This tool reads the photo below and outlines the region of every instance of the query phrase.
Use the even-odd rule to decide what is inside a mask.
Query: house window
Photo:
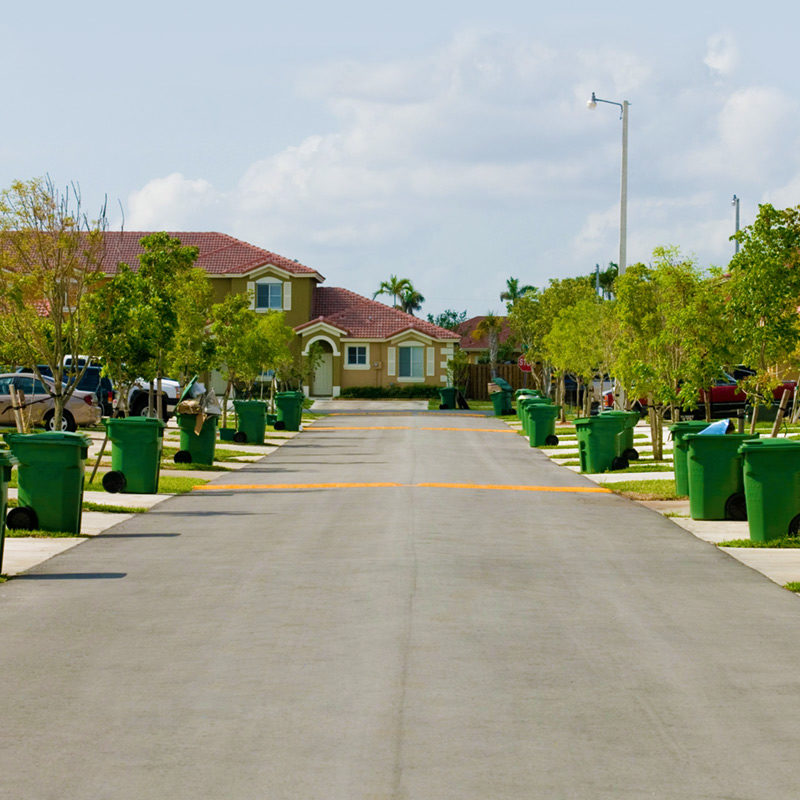
[[[257,309],[275,309],[280,310],[282,307],[282,283],[278,282],[256,283],[256,303],[255,305]]]
[[[347,346],[347,365],[367,365],[367,347],[362,345],[360,346]]]
[[[399,364],[398,377],[403,378],[418,379],[422,380],[424,377],[424,348],[421,346],[400,346],[398,349]]]

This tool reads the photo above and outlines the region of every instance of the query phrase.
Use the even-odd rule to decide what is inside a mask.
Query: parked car
[[[128,408],[131,416],[148,416],[148,399],[150,383],[139,378],[131,388],[128,397]],[[180,382],[163,377],[161,381],[162,397],[162,417],[165,422],[173,415],[179,399],[180,389]],[[153,408],[156,409],[156,397],[157,381],[153,381]]]
[[[102,416],[112,416],[114,411],[114,399],[116,394],[111,379],[101,374],[102,367],[97,365],[89,365],[77,385],[75,390],[91,392],[95,395],[97,405],[100,409]],[[37,365],[40,373],[44,376],[52,377],[52,371],[48,365]],[[17,373],[32,372],[28,369],[19,368]]]
[[[12,384],[24,397],[23,413],[32,425],[44,426],[47,430],[54,430],[54,402],[50,392],[55,385],[52,378],[43,376],[43,383],[31,372],[0,373],[0,425],[15,425],[15,420],[11,401],[10,388]],[[62,418],[61,431],[75,431],[78,425],[85,426],[98,424],[102,413],[95,401],[94,393],[76,389],[65,405]]]

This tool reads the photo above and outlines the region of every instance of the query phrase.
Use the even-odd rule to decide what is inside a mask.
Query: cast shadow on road
[[[216,516],[230,517],[233,516],[263,516],[263,512],[235,511],[202,511],[199,515],[203,517]],[[158,511],[159,516],[175,516],[180,517],[184,516],[197,517],[199,512],[193,511]],[[237,493],[224,490],[226,491],[204,491],[203,494],[212,495],[216,497],[235,494]],[[176,536],[181,534],[154,534],[157,535]],[[248,489],[247,494],[255,494],[258,493]],[[143,534],[144,537],[149,534]]]
[[[107,579],[118,579],[126,577],[128,573],[120,572],[87,572],[85,573],[76,573],[24,574],[15,576],[13,580],[84,580]]]
[[[102,539],[133,538],[167,538],[178,537],[182,535],[181,533],[104,533],[92,537],[93,540]]]

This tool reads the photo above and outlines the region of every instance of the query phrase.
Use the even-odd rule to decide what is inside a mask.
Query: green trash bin
[[[213,463],[216,443],[216,430],[218,419],[216,415],[208,416],[204,421],[199,433],[195,433],[197,414],[182,414],[178,413],[176,418],[180,433],[180,449],[174,456],[175,463],[196,463],[209,465]]]
[[[103,476],[102,483],[105,490],[112,493],[130,493],[153,494],[158,492],[161,457],[165,424],[160,419],[141,417],[128,417],[126,418],[102,418],[112,445],[112,470]]]
[[[11,476],[12,467],[18,463],[16,458],[8,450],[0,450],[0,573],[2,573],[3,552],[4,548],[5,528],[7,501],[7,491]]]
[[[605,415],[599,415],[591,417],[576,419],[575,424],[579,450],[580,471],[586,473],[596,473],[627,468],[628,462],[624,456],[618,454],[618,439],[620,431],[619,420]]]
[[[530,412],[531,407],[538,405],[542,405],[547,406],[552,405],[550,399],[538,396],[529,396],[525,397],[521,397],[518,401],[517,407],[519,418],[522,424],[522,429],[526,436],[530,436],[531,413]]]
[[[616,420],[619,426],[619,435],[616,442],[617,447],[617,451],[616,455],[624,458],[629,461],[639,459],[639,452],[634,448],[634,429],[640,418],[638,412],[632,411],[622,411],[612,410],[602,412],[599,416]]]
[[[738,450],[743,459],[743,478],[750,539],[759,542],[800,534],[800,441],[777,438],[766,438],[743,442]]]
[[[442,387],[438,389],[440,397],[440,410],[450,410],[456,408],[456,387]]]
[[[671,425],[669,429],[673,440],[673,459],[676,493],[681,496],[688,496],[689,492],[687,459],[688,445],[686,438],[687,434],[700,432],[708,426],[709,422],[692,420],[679,422]]]
[[[561,406],[541,403],[529,405],[526,411],[530,421],[529,426],[529,443],[531,447],[557,446],[559,441],[555,433],[555,424],[561,410]]]
[[[238,419],[237,431],[232,439],[236,442],[244,442],[254,444],[263,444],[265,436],[267,408],[267,402],[258,400],[234,400],[234,406]]]
[[[743,520],[747,518],[742,469],[742,457],[738,451],[743,442],[759,438],[757,434],[706,435],[701,433],[686,434],[690,516],[696,520]]]
[[[45,432],[34,434],[7,433],[4,437],[18,462],[18,506],[10,511],[7,517],[7,527],[14,529],[39,529],[47,531],[80,534],[86,461],[91,439],[83,434],[68,432]]]
[[[304,396],[303,392],[293,391],[279,392],[275,394],[275,402],[277,413],[277,419],[274,427],[277,429],[284,429],[290,431],[298,431],[302,420],[302,408]]]

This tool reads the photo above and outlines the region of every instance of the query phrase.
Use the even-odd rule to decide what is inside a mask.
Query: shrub
[[[374,399],[390,399],[394,398],[419,399],[439,398],[438,387],[419,383],[417,384],[393,384],[387,387],[364,386],[348,387],[343,388],[341,392],[341,398]]]

